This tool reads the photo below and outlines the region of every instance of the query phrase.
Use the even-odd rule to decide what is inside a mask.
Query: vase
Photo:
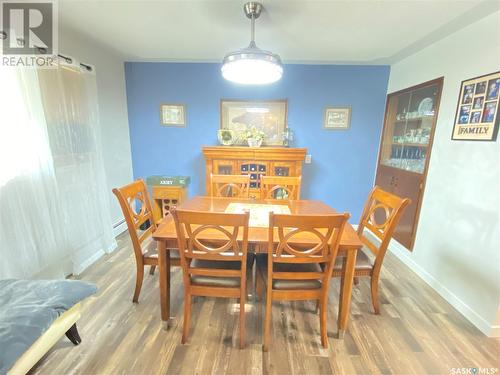
[[[234,134],[233,130],[224,129],[220,129],[219,131],[218,129],[218,139],[221,145],[228,146],[232,145],[234,142]]]
[[[261,139],[249,138],[248,137],[247,142],[250,148],[251,147],[260,147],[262,143],[263,140]]]

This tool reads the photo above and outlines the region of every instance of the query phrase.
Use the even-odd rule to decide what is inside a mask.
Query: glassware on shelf
[[[294,134],[293,130],[288,127],[284,130],[283,135],[283,146],[288,147],[289,147],[294,139]]]

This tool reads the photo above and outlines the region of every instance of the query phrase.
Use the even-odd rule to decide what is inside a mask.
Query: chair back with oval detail
[[[301,181],[301,176],[295,177],[273,176],[261,176],[260,184],[261,188],[261,199],[277,199],[296,200],[300,199]]]
[[[210,180],[211,196],[216,197],[248,198],[249,196],[250,175],[226,175],[210,174]]]
[[[153,218],[152,208],[145,182],[141,178],[131,183],[120,188],[113,189],[113,192],[117,198],[123,213],[132,242],[136,258],[142,258],[142,251],[141,244],[150,237],[152,233],[156,230],[156,224]],[[147,229],[140,231],[143,226],[147,226]]]

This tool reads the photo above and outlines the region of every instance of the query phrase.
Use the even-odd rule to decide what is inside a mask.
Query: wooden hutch
[[[260,195],[260,176],[264,175],[275,176],[302,176],[302,163],[308,150],[304,148],[264,147],[255,148],[247,147],[223,146],[215,146],[213,147],[203,147],[203,153],[205,158],[206,170],[206,194],[211,195],[210,177],[211,173],[216,174],[237,174],[250,175],[250,197],[258,198]]]

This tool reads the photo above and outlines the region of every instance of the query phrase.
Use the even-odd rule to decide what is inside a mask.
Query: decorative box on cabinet
[[[413,201],[405,210],[395,231],[393,237],[408,249],[412,251],[414,243],[432,147],[443,82],[443,78],[439,78],[388,95],[376,177],[376,185],[399,196],[409,198]]]
[[[210,174],[223,174],[250,175],[250,196],[256,198],[260,197],[260,178],[262,175],[277,176],[300,176],[302,173],[302,163],[308,150],[303,148],[263,147],[257,148],[225,146],[215,146],[213,147],[203,147],[203,153],[205,158],[206,168],[206,191],[207,195],[211,195]]]
[[[153,210],[153,216],[156,223],[160,222],[162,219],[168,215],[171,208],[176,207],[184,201],[187,197],[187,186],[152,186]]]

